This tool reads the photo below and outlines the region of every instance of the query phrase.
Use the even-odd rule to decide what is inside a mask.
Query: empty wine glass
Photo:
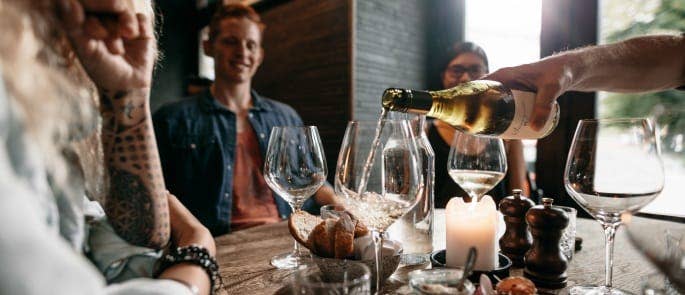
[[[626,292],[612,286],[613,245],[615,233],[622,221],[621,214],[635,212],[654,199],[663,189],[664,177],[655,126],[651,119],[619,119],[581,120],[576,130],[568,156],[564,176],[565,189],[577,203],[600,223],[604,229],[606,241],[605,282],[604,286],[576,286],[571,289],[571,294],[626,294]]]
[[[650,116],[655,120],[660,141],[660,148],[661,156],[664,167],[664,189],[658,198],[640,210],[640,212],[661,215],[676,216],[685,218],[685,204],[681,199],[682,194],[685,189],[685,109],[671,108],[667,108],[663,106],[657,106]]]
[[[447,168],[450,176],[469,196],[474,201],[478,201],[487,192],[496,186],[504,177],[507,170],[507,162],[504,145],[502,139],[490,137],[473,136],[456,130],[449,154]]]
[[[685,293],[685,224],[678,222],[671,222],[633,215],[628,212],[622,216],[623,222],[626,227],[629,239],[638,250],[641,253],[664,274],[667,279],[665,285],[665,289],[672,289],[672,292],[667,294],[681,294]]]
[[[381,235],[397,220],[414,207],[423,190],[423,182],[421,176],[421,168],[414,136],[407,120],[387,120],[382,118],[380,122],[367,122],[353,121],[348,124],[338,158],[335,177],[335,191],[339,195],[350,213],[372,230],[376,249],[376,292],[380,292],[382,275],[380,259],[382,246]]]
[[[624,220],[631,243],[668,278],[669,283],[664,285],[685,294],[685,224],[681,223],[661,221],[656,221],[650,218],[625,215]],[[685,206],[680,198],[685,188],[685,110],[679,109],[666,109],[662,107],[658,107],[653,114],[656,121],[659,133],[661,157],[664,164],[664,188],[658,199],[643,208],[640,212],[676,216],[681,218],[685,217]],[[677,292],[673,290],[673,295]]]
[[[323,149],[317,128],[313,126],[300,127],[287,126],[283,127],[274,127],[271,133],[264,166],[264,177],[270,188],[287,201],[294,211],[300,210],[306,199],[313,195],[324,183],[327,175],[327,168]],[[272,265],[280,269],[292,269],[302,264],[307,257],[300,249],[299,244],[295,240],[293,252],[275,256],[270,261]]]

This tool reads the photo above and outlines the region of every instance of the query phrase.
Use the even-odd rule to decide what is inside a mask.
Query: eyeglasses
[[[461,77],[464,73],[468,73],[470,77],[479,77],[485,74],[486,72],[485,68],[484,67],[480,65],[467,66],[455,65],[451,65],[453,66],[449,66],[446,70],[447,73],[450,73],[457,77]]]

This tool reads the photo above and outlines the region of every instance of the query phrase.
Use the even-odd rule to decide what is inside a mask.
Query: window
[[[539,60],[540,56],[541,8],[541,0],[525,0],[517,1],[495,0],[465,0],[465,40],[473,42],[481,46],[487,54],[489,62],[489,67],[491,72],[503,67],[519,65]],[[524,158],[529,172],[534,172],[536,156],[536,140],[524,140]],[[530,177],[534,180],[535,173],[532,173]]]
[[[199,76],[204,77],[214,80],[215,78],[214,66],[214,62],[213,58],[209,57],[210,56],[205,55],[204,50],[202,43],[208,38],[209,31],[209,27],[206,27],[201,30],[200,35],[199,42],[199,57],[198,55],[199,63]]]
[[[681,0],[600,0],[600,7],[600,43],[610,43],[645,34],[678,34],[685,31],[685,21],[682,17],[685,12],[685,2]],[[670,110],[682,110],[685,115],[685,92],[672,90],[657,93],[643,94],[625,94],[602,92],[598,93],[597,118],[622,117],[654,117],[658,119],[666,118],[665,114]],[[640,211],[652,214],[685,217],[685,204],[681,198],[685,189],[685,153],[676,154],[664,152],[663,156],[665,167],[666,182],[662,194]],[[683,137],[671,134],[662,142],[662,146],[670,144],[682,145]],[[671,126],[678,124],[685,127],[685,117],[681,116],[668,121]]]
[[[540,58],[541,0],[508,1],[504,0],[466,0],[465,5],[465,39],[480,45],[487,53],[490,65],[490,71],[494,71],[502,67],[518,65],[535,61]]]

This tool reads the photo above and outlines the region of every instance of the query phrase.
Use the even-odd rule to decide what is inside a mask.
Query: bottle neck
[[[425,115],[430,111],[433,103],[433,98],[429,92],[416,90],[397,88],[389,88],[384,92],[382,101],[383,107],[392,111],[410,113]]]

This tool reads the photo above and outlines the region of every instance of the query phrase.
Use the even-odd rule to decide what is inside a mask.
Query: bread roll
[[[361,222],[359,221],[355,221],[355,223],[354,234],[355,238],[365,236],[369,233],[369,229]]]
[[[324,220],[319,217],[308,213],[304,211],[297,211],[290,215],[288,224],[289,230],[294,239],[298,242],[306,247],[311,250],[311,246],[308,242],[309,237],[311,233],[316,226]]]
[[[355,224],[350,217],[346,214],[342,214],[335,224],[334,233],[335,237],[334,250],[335,258],[342,259],[354,256],[354,242]]]
[[[537,289],[533,282],[526,278],[518,276],[506,278],[499,282],[496,287],[496,293],[499,295],[532,295],[537,294]]]
[[[335,240],[334,227],[335,229],[336,220],[331,219],[327,219],[316,226],[312,231],[309,236],[307,243],[311,246],[310,250],[315,254],[321,257],[329,258],[333,258],[335,255],[335,247],[334,249]]]

